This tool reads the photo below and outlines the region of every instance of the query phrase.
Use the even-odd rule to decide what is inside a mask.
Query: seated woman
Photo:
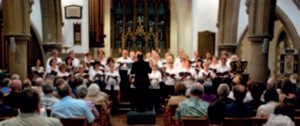
[[[86,97],[84,98],[87,100],[89,100],[93,102],[94,103],[98,103],[102,104],[104,109],[106,110],[108,106],[109,104],[110,106],[109,98],[108,100],[109,96],[106,93],[102,92],[101,92],[99,87],[96,83],[92,83],[88,88],[88,93]]]
[[[204,89],[204,93],[201,97],[202,100],[207,102],[210,103],[216,99],[216,97],[213,93],[212,95],[212,84],[207,82],[206,81],[203,85]]]
[[[158,110],[159,99],[161,93],[160,92],[160,84],[162,76],[161,77],[161,72],[156,69],[158,69],[158,65],[155,63],[153,63],[152,67],[152,71],[149,75],[150,83],[149,90],[150,88],[150,93],[152,97],[151,102],[152,100],[152,105],[155,105],[156,110]]]
[[[118,100],[119,86],[120,80],[121,82],[119,72],[115,69],[115,65],[114,63],[110,63],[109,65],[109,69],[107,73],[106,74],[105,80],[106,84],[107,84],[105,89],[108,94],[109,94],[111,102],[112,101],[113,101],[112,108],[114,113],[117,107]]]
[[[106,86],[104,83],[104,80],[105,76],[104,71],[100,69],[100,62],[96,61],[93,65],[94,69],[90,70],[89,75],[89,79],[93,82],[97,83],[100,87],[101,90],[104,90]]]
[[[264,98],[264,99],[266,103],[267,104],[259,106],[257,110],[256,116],[263,117],[268,117],[275,112],[274,111],[274,110],[277,105],[278,105],[279,97],[277,91],[274,89],[268,89],[265,91]]]
[[[296,101],[296,96],[294,90],[294,84],[292,84],[292,82],[288,79],[286,79],[282,81],[282,92],[279,96],[279,101],[290,105],[295,105]]]
[[[64,63],[60,63],[59,66],[59,70],[57,74],[57,77],[62,78],[67,81],[69,79],[69,75],[71,75],[65,70],[67,69],[67,65]]]
[[[274,111],[274,114],[271,114],[270,117],[269,116],[267,123],[263,126],[295,126],[295,122],[293,121],[295,116],[295,110],[293,106],[286,104],[282,103],[277,105]]]
[[[175,93],[178,95],[174,96],[171,96],[168,102],[166,107],[166,111],[168,111],[170,109],[170,105],[177,105],[181,102],[187,100],[187,97],[185,96],[186,90],[187,89],[184,83],[180,82],[179,82],[175,84]]]

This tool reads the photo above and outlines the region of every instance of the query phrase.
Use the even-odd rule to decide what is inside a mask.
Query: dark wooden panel
[[[103,0],[89,0],[88,9],[89,7],[89,46],[92,47],[104,47],[104,37],[105,37],[103,29],[104,24],[103,15]]]
[[[211,52],[209,53],[214,54],[215,50],[215,33],[208,31],[202,31],[204,32],[199,32],[198,35],[198,47],[199,55],[202,55],[200,56],[205,57],[206,52]]]

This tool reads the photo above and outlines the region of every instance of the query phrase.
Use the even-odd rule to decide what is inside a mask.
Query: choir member
[[[130,88],[129,77],[129,70],[131,69],[132,65],[132,60],[128,57],[128,53],[127,50],[123,50],[122,53],[122,57],[120,57],[117,61],[117,63],[119,71],[120,77],[121,77],[120,88],[122,99],[123,100],[128,100],[128,95],[127,91],[128,92]]]
[[[107,60],[105,57],[105,52],[103,50],[99,50],[98,53],[97,58],[94,60],[99,62],[103,65],[105,65]]]
[[[172,56],[171,56],[167,57],[166,73],[165,71],[164,75],[164,80],[166,87],[166,92],[167,96],[170,95],[175,95],[174,86],[176,82],[176,75],[178,74],[178,70],[174,67],[174,58],[173,60]]]
[[[218,60],[217,56],[213,56],[212,59],[211,63],[210,64],[209,69],[215,72],[216,72],[218,65]]]
[[[115,60],[111,57],[107,58],[107,59],[105,67],[106,71],[109,71],[110,67],[109,66],[110,64],[114,64],[115,70],[117,68],[117,64],[115,64]]]
[[[55,58],[57,63],[63,62],[62,61],[62,59],[58,57],[58,52],[55,50],[54,49],[51,53],[51,57],[47,59],[46,66],[46,70],[50,68],[51,67],[50,63],[50,59],[51,60]]]
[[[160,58],[159,53],[158,55],[157,53],[153,55],[153,63],[158,65],[158,68],[162,68],[162,66],[163,66],[161,61]]]
[[[68,80],[68,78],[70,74],[66,71],[67,67],[68,66],[64,63],[60,63],[59,66],[59,70],[57,74],[57,77],[62,78],[65,80]]]
[[[73,64],[73,59],[71,57],[67,57],[65,60],[66,66],[66,71],[70,73],[73,73],[73,67],[74,69]]]
[[[146,55],[146,57],[145,61],[148,62],[151,60],[152,56],[150,52],[147,52]]]
[[[104,71],[100,69],[101,63],[99,61],[95,61],[93,64],[94,69],[90,70],[89,73],[90,80],[97,83],[102,91],[103,90],[105,89],[105,84],[103,83],[105,75]]]
[[[45,75],[46,79],[51,80],[53,81],[57,74],[59,70],[58,71],[57,60],[54,58],[50,60],[49,65],[51,67],[47,68]]]
[[[93,59],[92,61],[92,56],[90,52],[86,53],[84,61],[85,61],[85,65],[86,63],[89,68],[91,65],[94,61]]]
[[[226,57],[221,57],[220,60],[220,64],[218,66],[216,72],[217,70],[216,76],[220,78],[224,78],[229,77],[230,78],[231,77],[230,70],[231,70],[229,66],[226,65],[227,59]]]
[[[72,58],[73,66],[77,67],[78,66],[80,61],[79,60],[79,59],[75,57],[75,53],[72,49],[69,53],[69,57],[71,57]]]
[[[42,77],[44,73],[44,67],[40,66],[41,64],[41,63],[40,59],[37,59],[36,64],[36,65],[31,68],[32,73],[33,77],[32,81],[33,80],[34,80],[38,77]]]
[[[197,74],[195,69],[191,67],[191,62],[190,62],[188,57],[187,55],[183,55],[181,58],[181,62],[182,66],[183,67],[179,68],[178,72],[178,76],[177,76],[180,82],[181,81],[185,83],[187,88],[190,88],[194,83],[197,77]]]
[[[198,50],[196,50],[195,52],[194,50],[193,57],[191,60],[192,62],[196,62],[199,56]]]
[[[206,56],[205,54],[206,58],[205,56],[206,61],[207,59],[212,58],[212,56],[210,52],[206,52]]]
[[[167,64],[167,58],[172,55],[168,52],[166,53],[165,54],[164,59],[161,60],[162,65],[164,68]]]
[[[134,57],[135,56],[136,56],[135,52],[134,51],[130,51],[129,56],[132,60]]]
[[[83,77],[83,84],[87,85],[90,81],[89,79],[89,75],[87,72],[86,73],[83,65],[79,65],[78,68],[78,73],[74,75],[76,76],[74,77],[79,77],[79,76]]]
[[[158,71],[158,65],[155,63],[153,63],[152,67],[152,71],[149,75],[150,85],[149,87],[151,96],[152,105],[155,105],[156,110],[158,110],[158,106],[160,94],[161,94],[160,91],[160,84],[162,77],[161,73],[162,72]]]
[[[237,55],[232,55],[228,61],[226,63],[227,66],[231,67],[230,63],[236,61],[238,61],[238,59]]]
[[[200,70],[198,74],[198,80],[199,78],[202,82],[203,80],[202,84],[207,81],[212,82],[213,78],[214,80],[215,75],[213,71],[209,70],[210,63],[208,62],[204,62],[203,69]]]
[[[115,67],[115,64],[112,62],[108,63],[109,69],[106,74],[105,80],[106,84],[106,88],[105,89],[109,96],[110,96],[110,100],[111,100],[113,104],[112,103],[113,113],[116,109],[117,105],[118,101],[117,102],[118,93],[120,89],[119,86],[120,80],[120,76],[118,72]]]
[[[202,60],[199,58],[198,58],[195,63],[195,66],[192,67],[195,68],[197,75],[199,72],[200,71],[203,69],[203,60]]]
[[[178,55],[180,55],[176,58],[174,63],[175,67],[181,67],[181,58],[184,54],[184,50],[182,49],[180,49]]]

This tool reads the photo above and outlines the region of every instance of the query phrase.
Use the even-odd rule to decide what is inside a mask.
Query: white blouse
[[[107,84],[105,89],[107,90],[111,90],[111,85],[115,86],[114,87],[115,92],[117,90],[119,90],[119,86],[120,80],[121,82],[120,76],[118,72],[119,71],[114,71],[112,72],[110,71],[106,73],[105,81],[106,83]],[[114,78],[110,77],[108,76],[110,76],[117,77],[117,82]]]
[[[150,83],[150,87],[148,88],[153,89],[160,89],[160,85],[159,84],[161,81],[162,76],[160,71],[155,71],[157,72],[152,71],[149,75],[149,79],[151,80]]]
[[[90,76],[89,75],[91,81],[92,80],[99,80],[103,81],[103,77],[99,78],[95,78],[96,73],[97,74],[104,75],[104,74],[101,70],[95,71],[97,70],[90,70],[89,74]]]
[[[117,64],[120,70],[126,70],[130,69],[128,68],[126,63],[132,63],[134,62],[130,59],[132,58],[127,57],[126,59],[122,57],[121,57],[117,60]],[[119,62],[120,63],[124,63],[124,64],[120,66]]]
[[[220,65],[218,65],[217,68],[217,72],[222,72],[220,73],[227,72],[228,70],[228,72],[232,69],[230,67],[226,65],[223,67]]]
[[[180,82],[181,76],[180,78],[179,73],[184,72],[190,72],[192,77],[193,77],[196,79],[197,78],[197,74],[195,69],[191,67],[189,69],[183,68],[179,69],[178,71],[178,75],[177,76]],[[189,76],[187,77],[183,80],[182,80],[184,84],[185,84],[187,88],[189,88],[193,85],[195,81],[191,79],[191,77]]]
[[[67,72],[63,73],[59,71],[58,72],[57,77],[66,77],[64,76],[68,77],[70,74]]]
[[[202,75],[206,75],[206,77],[209,73],[211,78],[215,78],[215,76],[214,72],[210,70],[206,71],[203,69],[201,70],[200,70],[198,75],[198,79],[202,79],[205,77]],[[210,78],[207,79],[212,80]]]
[[[37,71],[39,73],[44,73],[44,67],[40,66],[39,69],[35,69],[37,68],[35,66],[30,69],[34,72],[35,71]]]
[[[52,70],[56,72],[60,71],[59,70],[57,65],[56,67],[57,68],[53,70],[51,67],[47,68],[46,73],[51,73]]]
[[[176,79],[178,74],[178,70],[176,68],[170,69],[168,66],[166,69],[166,73],[173,74],[175,74],[175,78],[173,78],[169,76],[168,75],[165,79],[164,77],[165,81],[166,86],[167,85],[171,85],[169,86],[175,85],[176,80],[174,79]]]

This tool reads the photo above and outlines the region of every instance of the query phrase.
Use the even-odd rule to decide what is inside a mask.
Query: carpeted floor
[[[127,125],[127,121],[126,114],[122,114],[120,115],[116,115],[112,116],[112,120],[113,126],[164,126],[163,116],[160,114],[156,116],[156,124],[154,125]]]

